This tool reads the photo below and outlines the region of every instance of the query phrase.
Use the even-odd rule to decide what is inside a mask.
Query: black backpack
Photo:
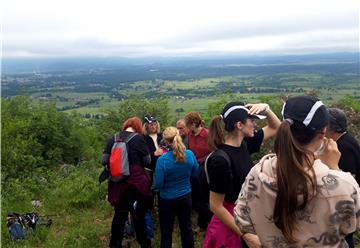
[[[208,174],[207,165],[209,158],[213,156],[219,156],[224,158],[229,166],[231,167],[231,163],[230,158],[226,152],[220,149],[217,149],[209,154],[201,164],[200,163],[198,174],[198,175],[200,194],[203,202],[205,202],[209,205],[209,197],[210,191],[209,187],[210,179]]]
[[[7,215],[7,216],[6,220],[9,233],[11,239],[16,240],[20,239],[24,239],[30,234],[35,231],[38,225],[45,225],[48,227],[50,227],[52,223],[52,219],[44,219],[44,217],[43,216],[39,216],[36,212],[21,214],[13,212],[12,212]]]

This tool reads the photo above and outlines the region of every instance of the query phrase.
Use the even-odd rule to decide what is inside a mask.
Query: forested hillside
[[[119,102],[117,106],[105,110],[105,114],[100,118],[85,119],[80,114],[59,112],[56,108],[55,104],[37,101],[25,96],[17,96],[10,99],[1,99],[1,163],[2,167],[1,171],[2,233],[1,246],[6,247],[107,247],[113,210],[106,200],[106,183],[99,185],[98,176],[102,170],[100,163],[100,159],[103,147],[107,138],[118,130],[125,119],[135,115],[141,118],[148,113],[157,117],[163,128],[174,124],[176,120],[170,114],[169,100],[165,98],[158,98],[147,100],[140,98],[131,98]],[[49,228],[41,226],[24,241],[13,241],[9,238],[5,220],[6,215],[10,212],[32,212],[36,212],[53,220],[53,225]],[[350,123],[350,130],[360,141],[360,101],[348,96],[333,104],[346,110]],[[205,107],[206,111],[202,113],[207,125],[213,115],[219,114],[223,106],[232,96],[227,95]],[[278,115],[282,104],[280,97],[266,96],[259,99],[270,104]],[[155,230],[156,236],[154,240],[154,247],[159,247],[159,230]],[[271,142],[269,142],[258,156],[254,160],[271,149]],[[198,235],[196,246],[201,247],[201,240]],[[41,203],[36,206],[32,205],[32,200],[37,200]],[[180,248],[179,237],[174,240]]]

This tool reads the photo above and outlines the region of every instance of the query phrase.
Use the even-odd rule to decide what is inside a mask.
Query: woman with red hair
[[[142,123],[140,119],[141,118],[135,117],[131,117],[124,122],[123,126],[123,130],[127,130],[125,129],[131,128],[137,133],[142,134],[143,130],[142,127]]]
[[[111,234],[110,247],[122,247],[122,242],[125,224],[129,211],[133,217],[137,240],[141,247],[151,247],[151,240],[147,238],[145,220],[145,214],[151,205],[152,199],[152,195],[150,190],[151,182],[150,178],[144,169],[151,161],[149,150],[142,134],[142,121],[137,117],[133,117],[126,120],[123,125],[121,131],[109,139],[103,153],[102,164],[109,167],[109,160],[115,140],[127,141],[128,155],[130,175],[126,180],[115,182],[109,179],[108,192],[108,201],[114,206],[115,212],[112,223]]]

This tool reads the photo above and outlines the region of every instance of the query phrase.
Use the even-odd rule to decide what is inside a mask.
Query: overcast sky
[[[229,1],[225,0],[213,1],[207,0],[80,0],[2,0],[2,54],[3,58],[12,57],[80,57],[84,56],[99,57],[188,56],[211,54],[257,54],[294,54],[328,52],[359,52],[359,20],[360,0],[354,0],[297,0],[272,1],[240,0]]]

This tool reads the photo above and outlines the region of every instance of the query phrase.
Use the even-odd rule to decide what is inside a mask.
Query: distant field
[[[217,101],[220,97],[216,96],[205,96],[189,99],[185,98],[173,97],[169,96],[169,103],[170,113],[175,117],[181,116],[185,113],[175,111],[182,108],[184,112],[194,111],[205,112],[209,103]],[[317,89],[313,87],[302,87],[305,92],[315,90],[319,97],[326,103],[331,103],[344,97],[345,95],[360,96],[360,90],[352,88],[355,85],[347,84],[341,89],[334,89],[330,90],[326,89]],[[119,102],[118,100],[109,98],[108,96],[104,96],[105,99],[98,102],[98,103],[74,109],[64,110],[69,113],[74,111],[81,114],[91,113],[92,114],[104,114],[106,108],[116,108]],[[260,96],[266,96],[273,95],[274,97],[278,97],[282,94],[287,95],[298,95],[304,93],[294,92],[276,92],[272,93],[240,93],[234,94],[239,97],[233,100],[240,100],[247,102],[256,102]],[[56,104],[58,108],[74,105],[75,101],[71,101],[67,102],[57,102]],[[70,96],[89,99],[92,96],[89,94],[73,94]],[[99,95],[91,94],[98,99]],[[140,93],[136,94],[132,93],[131,95],[141,95]],[[265,89],[268,87],[260,87],[260,89]]]
[[[184,100],[170,99],[169,104],[171,114],[172,113],[176,113],[175,109],[178,109],[183,108],[185,113],[188,112],[193,111],[197,111],[202,112],[206,110],[209,103],[214,102],[218,99],[217,97],[214,97],[210,98],[197,98],[186,100]]]
[[[216,101],[220,98],[215,96],[213,97],[206,97],[189,99],[185,100],[170,98],[168,102],[171,115],[177,118],[183,116],[187,112],[194,111],[205,112],[207,109],[209,104]],[[119,102],[114,100],[112,101],[106,101],[100,102],[99,106],[88,107],[89,106],[63,111],[68,113],[75,112],[82,114],[90,113],[91,114],[104,114],[105,112],[104,110],[108,108],[116,108]],[[239,100],[247,102],[256,102],[259,96],[265,95],[267,96],[271,94],[264,94],[236,94],[234,100]],[[183,112],[178,112],[175,110],[183,108]],[[272,94],[274,97],[278,97],[280,94]]]
[[[2,78],[2,92],[4,97],[15,95],[25,92],[37,100],[55,102],[58,110],[70,113],[74,111],[81,114],[104,114],[107,108],[116,108],[120,100],[135,96],[142,97],[150,100],[161,96],[169,98],[169,106],[172,116],[178,117],[189,111],[205,111],[210,103],[218,100],[220,96],[231,94],[245,102],[256,102],[260,96],[300,95],[309,92],[315,93],[326,103],[337,101],[347,95],[351,95],[356,99],[360,99],[360,83],[357,59],[318,59],[310,57],[302,60],[292,58],[288,60],[268,60],[264,57],[261,61],[267,61],[267,64],[246,62],[239,63],[234,60],[222,61],[218,63],[207,61],[195,64],[181,63],[174,65],[160,65],[127,66],[118,69],[83,71],[56,72],[37,75],[28,74],[16,75],[7,75]]]

